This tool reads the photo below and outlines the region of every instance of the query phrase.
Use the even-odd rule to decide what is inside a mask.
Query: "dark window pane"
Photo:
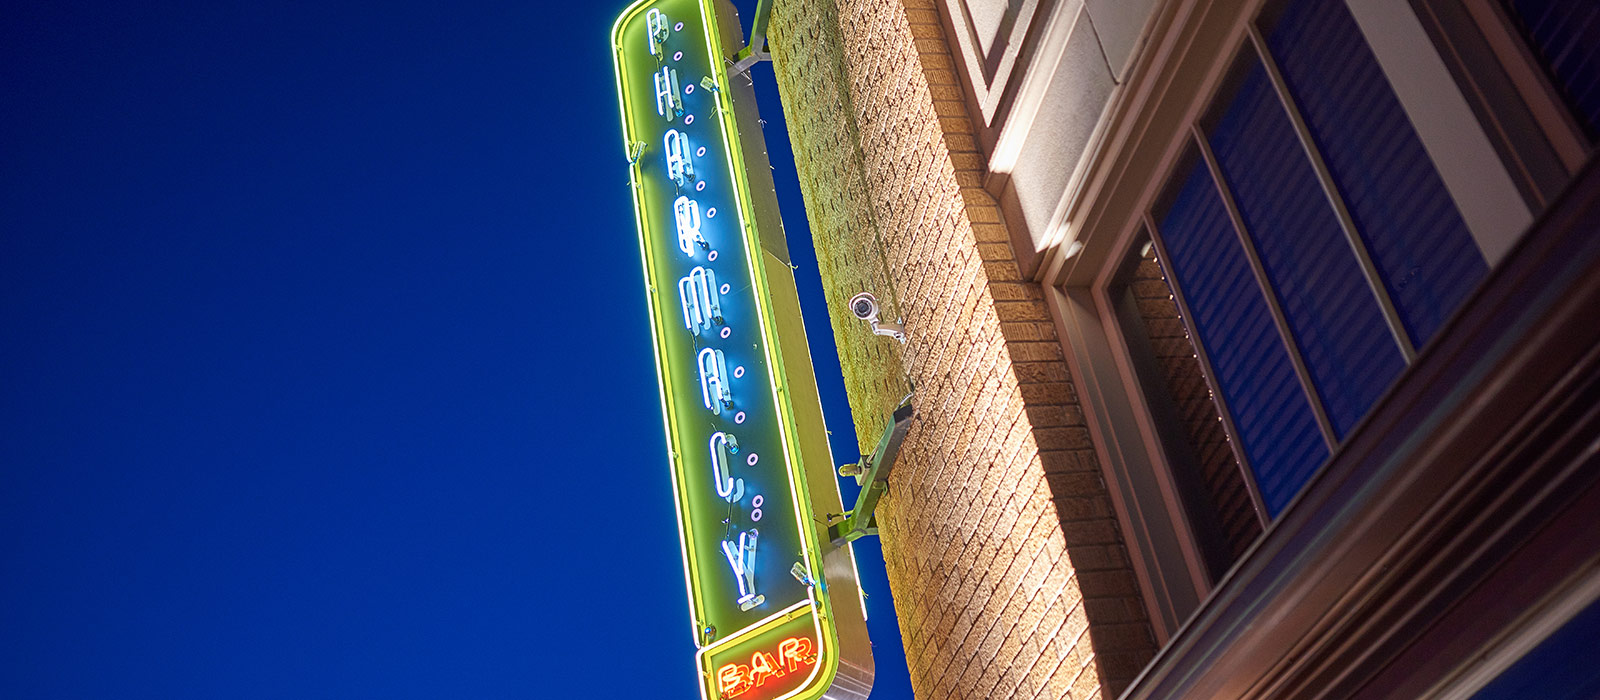
[[[1600,137],[1600,4],[1592,0],[1509,0],[1509,8],[1520,21],[1524,34],[1585,127],[1591,139]]]
[[[1191,321],[1206,351],[1270,515],[1275,518],[1329,455],[1309,404],[1215,186],[1203,162],[1178,171],[1181,184],[1165,211],[1158,211],[1160,233],[1174,273],[1193,317]]]
[[[1300,350],[1337,436],[1342,438],[1404,369],[1405,361],[1333,209],[1296,134],[1260,63],[1250,60],[1232,96],[1219,95],[1220,116],[1208,132],[1208,138]]]
[[[1265,31],[1270,49],[1324,159],[1415,346],[1422,347],[1487,273],[1487,265],[1343,0],[1297,0],[1286,4],[1277,19],[1266,19]]]
[[[1114,305],[1130,362],[1137,376],[1179,493],[1188,512],[1191,528],[1214,578],[1220,579],[1263,532],[1259,515],[1213,396],[1193,339],[1187,333],[1171,287],[1152,246],[1135,244],[1108,292]]]

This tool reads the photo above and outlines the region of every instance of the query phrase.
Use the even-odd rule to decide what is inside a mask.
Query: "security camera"
[[[849,303],[849,307],[854,315],[859,319],[872,323],[876,321],[879,311],[879,307],[875,296],[870,293],[863,292],[852,297]]]
[[[898,323],[879,322],[878,317],[880,310],[877,300],[871,293],[864,292],[858,294],[851,298],[848,305],[853,315],[859,319],[870,324],[873,334],[892,337],[902,343],[907,342],[903,327]]]

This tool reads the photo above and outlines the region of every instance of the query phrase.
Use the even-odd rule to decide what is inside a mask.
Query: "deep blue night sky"
[[[0,433],[0,698],[694,698],[692,647],[606,33],[624,3],[155,3],[57,2],[9,3],[0,32]],[[769,65],[756,72],[803,292],[818,290]],[[880,676],[876,699],[911,697],[879,563],[865,555]],[[855,453],[831,345],[815,353],[839,460]],[[808,322],[815,342],[826,343],[827,323],[812,301]]]

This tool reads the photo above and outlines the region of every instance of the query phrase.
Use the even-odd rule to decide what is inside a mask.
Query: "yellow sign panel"
[[[703,698],[749,700],[864,697],[871,684],[871,661],[851,552],[829,545],[819,508],[841,512],[794,285],[749,86],[729,84],[723,31],[738,32],[731,6],[711,0],[642,0],[621,13],[612,31],[612,44],[668,439],[672,476]]]

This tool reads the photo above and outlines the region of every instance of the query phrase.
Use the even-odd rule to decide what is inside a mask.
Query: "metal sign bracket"
[[[887,492],[889,480],[901,444],[908,430],[914,411],[911,401],[912,395],[907,395],[892,413],[891,420],[874,452],[858,463],[844,465],[839,468],[840,476],[854,476],[863,489],[859,494],[854,508],[845,512],[837,522],[830,518],[829,537],[833,545],[840,546],[866,536],[879,534],[874,511],[881,497]]]
[[[750,38],[746,46],[736,54],[734,63],[730,69],[730,74],[744,74],[758,62],[771,60],[771,54],[767,50],[766,32],[773,0],[759,0],[754,14]]]

